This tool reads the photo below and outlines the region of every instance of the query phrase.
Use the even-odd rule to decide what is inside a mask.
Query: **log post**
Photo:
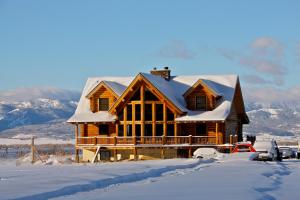
[[[167,108],[166,103],[164,100],[163,107],[163,135],[166,136],[167,136]]]
[[[233,141],[233,137],[230,133],[230,153],[232,153],[232,147]]]
[[[152,144],[156,143],[155,142],[156,132],[156,104],[154,103],[152,103]]]
[[[35,161],[35,152],[34,141],[34,137],[32,137],[31,140],[31,163],[33,164]]]
[[[165,151],[163,146],[161,149],[161,159],[165,159]]]
[[[189,135],[189,158],[193,157],[192,156],[192,145],[191,147],[192,143],[192,135]]]
[[[177,139],[178,125],[175,120],[174,127],[174,141],[175,139],[174,143],[177,144]],[[177,114],[174,114],[174,118],[176,119],[177,118]]]
[[[189,135],[189,145],[192,145],[192,135]]]
[[[133,151],[134,155],[134,160],[137,161],[138,159],[138,155],[137,148],[135,146],[133,150],[134,152]]]
[[[165,145],[166,143],[166,138],[163,134],[162,139],[162,145]]]
[[[218,123],[216,123],[216,128],[215,132],[216,136],[216,142],[215,142],[217,146],[219,143],[219,141],[218,130],[219,132],[218,127]]]
[[[141,142],[143,145],[144,141],[145,127],[145,87],[143,83],[141,86],[140,92],[141,106]]]
[[[189,158],[192,158],[192,149],[193,148],[189,147]]]
[[[136,145],[137,144],[135,135],[133,138],[133,144]]]
[[[117,149],[115,148],[113,149],[114,155],[114,162],[117,162]]]
[[[97,137],[93,137],[93,141],[94,145],[97,145]]]
[[[75,129],[75,162],[78,163],[79,163],[79,150],[77,148],[78,143],[78,139],[79,131],[78,124],[76,124]]]
[[[124,128],[123,129],[124,133],[124,137],[127,137],[127,106],[125,106],[123,111],[124,113],[123,112],[124,117],[123,115],[124,122],[124,126],[123,124]]]
[[[114,139],[114,146],[118,145],[117,144],[117,137],[115,135],[113,139]]]

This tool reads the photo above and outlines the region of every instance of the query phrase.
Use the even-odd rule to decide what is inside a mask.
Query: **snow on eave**
[[[232,103],[229,101],[223,101],[218,107],[211,111],[188,111],[186,115],[184,116],[178,117],[174,120],[177,122],[191,122],[200,121],[198,122],[205,121],[224,121],[226,120],[230,113]]]
[[[89,113],[75,114],[66,122],[71,123],[85,123],[89,122],[93,123],[100,122],[115,122],[116,118],[115,116],[105,111],[102,111],[94,113]]]

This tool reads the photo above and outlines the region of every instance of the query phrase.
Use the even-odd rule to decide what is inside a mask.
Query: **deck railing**
[[[194,136],[188,135],[190,136],[158,136],[154,137],[150,136],[138,137],[103,137],[99,136],[91,137],[80,137],[76,138],[76,145],[85,145],[92,146],[96,145],[111,146],[142,145],[150,145],[148,146],[155,145],[216,145],[217,140],[215,136]],[[219,142],[220,144],[220,140],[218,140]]]

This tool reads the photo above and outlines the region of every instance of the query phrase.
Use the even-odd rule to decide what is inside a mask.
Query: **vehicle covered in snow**
[[[236,143],[232,152],[233,153],[249,152],[256,152],[255,147],[254,149],[250,142],[238,142],[240,143]]]
[[[256,141],[254,145],[254,149],[255,148],[257,153],[257,157],[256,160],[269,161],[281,160],[281,155],[280,157],[279,149],[275,140],[270,140],[272,141]]]
[[[294,157],[295,157],[295,155],[290,147],[279,147],[279,152],[280,152],[283,159],[288,159]]]
[[[212,148],[198,148],[193,154],[193,158],[204,159],[205,159],[218,158],[216,157],[220,154],[219,153],[216,149]]]

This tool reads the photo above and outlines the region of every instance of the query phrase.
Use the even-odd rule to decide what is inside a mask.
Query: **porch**
[[[213,146],[217,145],[222,144],[223,137],[221,135],[211,136],[194,136],[191,135],[187,136],[159,136],[151,137],[153,136],[135,137],[122,137],[118,136],[110,137],[97,136],[91,137],[76,137],[76,146],[81,147],[90,147],[94,146],[95,147],[99,146],[104,147],[178,147],[201,146]]]

